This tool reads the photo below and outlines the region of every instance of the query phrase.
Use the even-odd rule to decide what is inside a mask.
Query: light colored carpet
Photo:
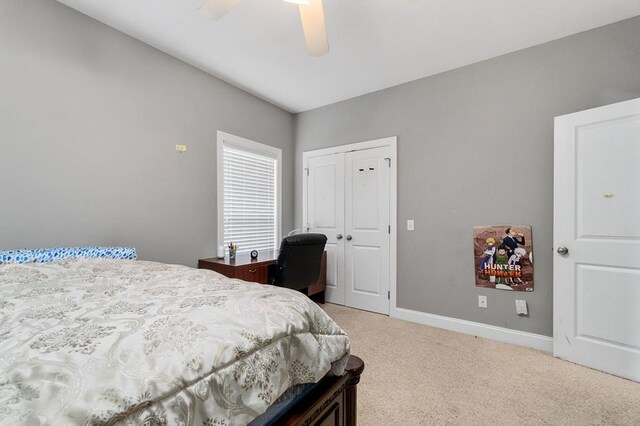
[[[557,359],[544,352],[394,319],[381,315],[330,304],[321,305],[352,339],[352,354],[360,356],[365,362],[365,369],[358,390],[358,421],[360,425],[601,425],[640,425],[640,384]]]

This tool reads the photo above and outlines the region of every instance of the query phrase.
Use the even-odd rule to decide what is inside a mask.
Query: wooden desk
[[[258,259],[252,260],[249,253],[238,254],[235,260],[231,261],[228,256],[223,259],[213,258],[200,259],[198,262],[198,269],[207,269],[215,271],[230,278],[235,278],[251,282],[255,282],[263,284],[268,284],[268,266],[276,263],[278,253],[276,249],[267,251],[260,251]],[[326,252],[323,253],[320,275],[317,281],[308,288],[308,294],[310,298],[318,303],[324,303],[326,283]]]

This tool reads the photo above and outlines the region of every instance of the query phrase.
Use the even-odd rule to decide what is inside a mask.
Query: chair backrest
[[[322,257],[327,239],[324,234],[307,233],[305,234],[299,234],[286,237],[282,240],[276,266],[274,284],[283,287],[299,290],[307,287],[317,281],[320,273]]]

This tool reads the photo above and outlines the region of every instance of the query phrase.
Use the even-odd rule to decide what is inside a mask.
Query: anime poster
[[[474,227],[474,253],[476,277],[476,286],[480,287],[493,288],[512,291],[534,291],[533,274],[532,234],[530,226],[520,225],[506,225],[504,226],[482,226]]]

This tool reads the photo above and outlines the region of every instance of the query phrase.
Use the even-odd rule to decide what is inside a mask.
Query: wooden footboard
[[[358,357],[352,355],[348,362],[345,374],[339,377],[326,377],[320,381],[311,393],[292,408],[287,415],[280,419],[279,424],[290,426],[321,426],[355,426],[357,422],[357,386],[364,368],[364,362]]]

